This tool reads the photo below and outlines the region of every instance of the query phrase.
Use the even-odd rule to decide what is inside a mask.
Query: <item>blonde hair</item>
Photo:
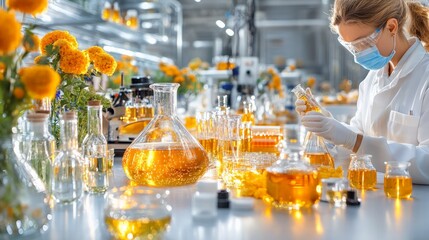
[[[403,35],[405,30],[412,36],[414,36],[421,40],[426,48],[429,49],[429,9],[418,2],[406,0],[335,0],[334,6],[332,10],[331,19],[331,29],[336,30],[336,26],[342,22],[349,23],[361,23],[373,26],[379,28],[384,26],[388,19],[393,18],[397,19],[399,27],[399,34]]]

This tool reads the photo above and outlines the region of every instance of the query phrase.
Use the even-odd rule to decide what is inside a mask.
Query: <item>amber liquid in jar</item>
[[[174,144],[164,143],[140,143],[130,147],[125,151],[123,159],[123,167],[126,175],[136,183],[140,185],[152,186],[156,187],[185,185],[195,183],[207,170],[209,163],[208,157],[204,149],[198,147],[194,147],[184,150],[182,146]]]
[[[132,122],[137,121],[137,108],[135,107],[126,107],[125,109],[125,113],[124,120],[127,122]]]
[[[377,181],[376,170],[362,169],[349,169],[348,173],[348,177],[350,184],[351,187],[358,189],[362,189],[366,190],[367,189],[371,189],[375,188]]]
[[[154,108],[150,107],[139,107],[137,110],[137,114],[138,118],[153,118],[154,116]]]
[[[138,28],[138,21],[137,17],[136,17],[132,16],[134,17],[129,17],[126,21],[126,25],[131,28],[136,29]]]
[[[308,159],[310,164],[316,166],[328,166],[334,168],[334,161],[332,157],[329,153],[306,153],[304,157]]]
[[[162,233],[166,230],[169,225],[171,221],[171,217],[167,216],[159,218],[136,218],[132,219],[124,218],[114,218],[110,216],[105,216],[105,222],[108,229],[116,239],[122,240],[133,239],[160,239]],[[120,213],[117,214],[120,216]]]
[[[102,11],[102,19],[105,20],[110,20],[111,16],[112,18],[112,13],[113,13],[112,9],[108,8],[104,8]]]
[[[387,197],[396,198],[410,198],[412,193],[412,180],[410,177],[400,176],[395,176],[393,177],[385,177],[384,180],[384,191]]]
[[[201,144],[206,151],[207,153],[212,154],[214,150],[215,147],[217,147],[217,140],[214,138],[210,138],[206,139],[199,139],[200,144]]]
[[[251,148],[252,152],[271,152],[276,153],[279,151],[277,146],[283,138],[281,135],[253,135],[251,141]]]
[[[285,173],[277,173],[267,172],[267,192],[273,199],[272,204],[277,207],[284,208],[291,208],[310,207],[318,201],[319,197],[318,187],[319,183],[319,178],[317,172],[308,172],[296,170]]]

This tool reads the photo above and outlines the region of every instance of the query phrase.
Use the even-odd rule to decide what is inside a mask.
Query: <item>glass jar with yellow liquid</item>
[[[377,181],[377,177],[376,170],[373,165],[371,161],[372,156],[367,154],[361,155],[351,154],[351,160],[348,171],[348,177],[350,184],[350,186],[357,189],[361,189],[366,190],[375,188]]]
[[[304,156],[310,165],[317,167],[322,166],[326,166],[332,168],[334,168],[334,160],[332,156],[330,154],[327,149],[324,141],[323,138],[322,138],[311,132],[308,132],[306,141],[305,146]]]
[[[128,10],[126,16],[126,22],[125,20],[126,26],[127,26],[133,29],[138,29],[139,23],[138,18],[138,14],[137,10],[133,10]]]
[[[112,4],[110,2],[106,1],[104,4],[104,5],[101,16],[103,20],[109,21],[113,17],[113,13]]]
[[[151,84],[150,86],[154,91],[154,102],[155,116],[151,121],[125,151],[122,164],[127,177],[137,184],[142,185],[158,187],[173,186],[180,186],[195,183],[206,171],[209,165],[209,159],[207,154],[201,145],[188,131],[182,124],[176,113],[177,101],[177,91],[179,84],[175,83]]]
[[[307,208],[312,206],[320,199],[320,181],[318,173],[315,169],[303,161],[302,160],[298,152],[294,152],[289,154],[288,158],[279,160],[266,170],[267,174],[266,180],[267,194],[271,197],[267,200],[275,207],[289,209],[294,209]]]
[[[113,188],[108,194],[104,214],[104,220],[108,230],[115,239],[163,239],[164,234],[171,222],[171,206],[166,204],[165,200],[169,192],[164,190],[150,188],[125,186],[118,188]]]
[[[386,166],[386,172],[384,178],[384,191],[386,196],[392,198],[410,198],[412,193],[412,179],[409,174],[408,169],[410,162],[404,162],[388,161],[390,162],[385,162]]]

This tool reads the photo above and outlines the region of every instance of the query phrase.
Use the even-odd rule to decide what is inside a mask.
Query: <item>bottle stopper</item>
[[[358,206],[360,205],[360,201],[357,197],[357,193],[356,190],[352,189],[348,190],[347,191],[346,204],[350,206]]]
[[[218,208],[229,208],[230,204],[229,197],[229,192],[226,190],[220,190],[219,192],[218,190],[217,201]]]

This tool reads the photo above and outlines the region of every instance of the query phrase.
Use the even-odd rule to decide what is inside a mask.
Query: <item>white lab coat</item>
[[[429,184],[429,56],[419,40],[411,39],[414,43],[403,56],[390,76],[388,76],[388,66],[379,70],[369,72],[366,78],[359,86],[359,96],[356,115],[352,119],[350,124],[351,128],[365,136],[357,154],[371,154],[373,163],[376,169],[381,172],[385,171],[384,161],[411,161],[410,173],[414,183]]]

